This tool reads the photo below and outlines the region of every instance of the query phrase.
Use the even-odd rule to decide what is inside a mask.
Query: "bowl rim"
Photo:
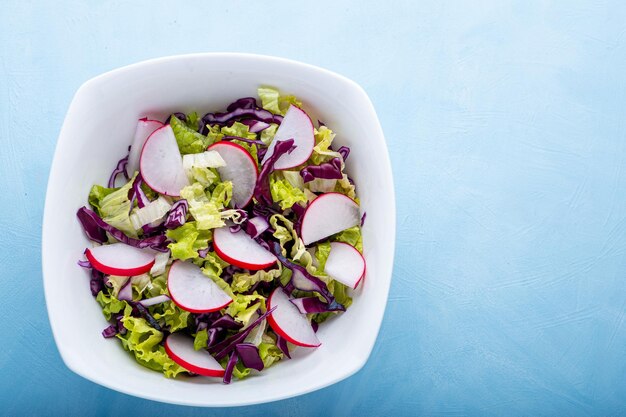
[[[229,402],[209,404],[181,399],[164,399],[148,393],[128,387],[123,389],[104,378],[98,378],[85,372],[70,359],[58,338],[60,333],[57,329],[60,325],[52,320],[50,314],[51,303],[50,296],[51,278],[46,278],[53,273],[45,266],[49,263],[46,248],[52,238],[49,224],[53,215],[50,207],[52,203],[51,190],[55,185],[50,179],[51,174],[56,171],[59,163],[59,141],[64,135],[74,104],[83,91],[124,73],[156,65],[180,60],[197,59],[248,59],[293,66],[302,69],[320,73],[348,84],[362,95],[375,118],[376,134],[382,138],[384,146],[379,155],[383,164],[383,170],[390,180],[389,219],[393,227],[390,233],[390,243],[391,263],[389,267],[389,279],[385,289],[387,293],[380,318],[376,326],[376,336],[373,340],[377,340],[385,313],[392,279],[395,253],[396,223],[396,197],[390,158],[386,142],[379,119],[371,100],[363,88],[354,81],[342,75],[318,66],[291,59],[270,55],[235,52],[201,52],[197,53],[171,55],[144,60],[116,68],[95,76],[82,83],[75,92],[70,102],[60,130],[58,134],[47,183],[42,223],[42,236],[41,240],[42,254],[41,260],[46,310],[56,347],[65,365],[74,373],[90,381],[120,393],[158,402],[179,405],[205,407],[238,407],[273,402],[302,395],[325,388],[350,377],[362,369],[369,359],[376,342],[369,346],[366,353],[357,365],[344,372],[326,380],[318,385],[308,387],[296,393],[277,394],[268,399],[245,399],[236,403]]]

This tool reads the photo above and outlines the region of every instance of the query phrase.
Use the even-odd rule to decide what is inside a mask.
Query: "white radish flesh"
[[[274,290],[270,296],[267,303],[268,310],[275,307],[277,308],[268,316],[268,321],[273,330],[288,341],[298,346],[311,347],[316,347],[322,345],[308,320],[289,299],[289,298],[280,287]]]
[[[179,333],[172,333],[167,338],[164,344],[165,350],[170,358],[179,365],[187,370],[196,374],[211,377],[223,377],[225,371],[217,361],[205,349],[195,350],[192,337]]]
[[[154,263],[155,259],[155,252],[149,249],[142,249],[121,243],[112,243],[114,244],[104,245],[87,249],[86,256],[95,269],[106,274],[122,276],[132,276],[141,274],[149,271]]]
[[[257,270],[266,268],[274,264],[277,260],[276,256],[261,246],[242,230],[232,234],[228,226],[214,229],[213,240],[215,250],[219,257],[233,265],[252,270]]]
[[[181,189],[190,184],[182,165],[182,157],[179,150],[174,133],[170,125],[165,125],[152,133],[145,143],[140,158],[140,171],[144,181],[154,190],[162,194],[172,196],[179,196]]]
[[[169,270],[167,286],[172,301],[182,309],[194,313],[203,313],[216,311],[225,307],[232,302],[232,298],[208,277],[204,275],[199,267],[191,262],[179,261],[175,261]]]
[[[339,193],[328,193],[320,196],[310,203],[303,217],[301,228],[301,236],[305,246],[359,224],[360,218],[359,207],[355,201],[344,195]]]
[[[295,148],[291,153],[286,153],[279,158],[274,165],[274,169],[281,170],[295,167],[302,164],[307,161],[311,154],[315,145],[314,128],[310,118],[302,109],[294,106],[290,106],[283,119],[263,159],[263,164],[273,153],[277,142],[293,139]]]
[[[258,169],[255,161],[248,151],[238,144],[226,141],[222,141],[210,146],[208,150],[215,151],[222,157],[227,165],[217,168],[219,174],[222,181],[231,181],[233,185],[233,195],[231,201],[232,206],[240,208],[244,207],[249,203],[252,198],[258,175]]]
[[[133,142],[130,149],[127,170],[129,176],[132,176],[134,172],[139,171],[139,164],[141,152],[145,142],[152,133],[159,128],[165,126],[162,122],[155,120],[150,120],[146,118],[143,118],[138,121],[135,132]]]
[[[331,242],[331,249],[325,265],[324,271],[335,280],[351,288],[356,288],[365,274],[366,268],[366,263],[362,255],[356,248],[349,244],[342,242]]]

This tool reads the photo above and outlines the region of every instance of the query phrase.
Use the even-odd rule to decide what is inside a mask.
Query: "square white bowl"
[[[357,372],[366,362],[375,343],[383,316],[392,274],[395,236],[395,202],[392,175],[385,139],[372,103],[362,88],[349,79],[320,68],[280,58],[245,54],[208,53],[160,58],[111,71],[88,81],[79,88],[69,108],[58,141],[49,179],[44,216],[42,250],[44,283],[47,308],[55,340],[63,360],[72,371],[94,382],[121,392],[157,401],[196,406],[237,406],[273,401],[307,393],[337,382]],[[90,294],[88,274],[75,264],[89,244],[74,214],[84,204],[90,188],[95,183],[104,184],[118,159],[126,153],[138,118],[146,116],[162,120],[174,111],[218,111],[238,97],[255,96],[258,85],[274,86],[301,99],[310,115],[323,121],[337,133],[336,144],[349,146],[348,172],[355,181],[363,212],[367,213],[363,234],[367,273],[364,283],[354,295],[354,303],[346,313],[320,326],[319,337],[323,344],[315,350],[298,349],[292,360],[285,360],[256,376],[224,386],[220,380],[208,378],[167,379],[161,374],[138,365],[116,340],[105,340],[100,333],[107,324],[98,305]]]

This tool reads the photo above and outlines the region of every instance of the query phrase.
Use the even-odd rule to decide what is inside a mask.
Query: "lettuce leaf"
[[[347,309],[352,303],[352,298],[348,294],[348,287],[336,281],[332,280],[326,285],[331,292],[335,298],[337,302],[343,305]],[[311,314],[311,319],[317,323],[321,323],[329,318],[333,315],[339,314],[337,312],[326,312],[322,313]]]
[[[195,350],[199,350],[207,347],[208,343],[208,330],[204,329],[197,332],[194,338],[194,348]]]
[[[260,132],[260,140],[267,145],[269,145],[273,139],[275,135],[278,128],[278,125],[274,123],[271,123],[269,127]]]
[[[259,349],[259,353],[264,365],[264,368],[267,368],[282,359],[283,355],[282,351],[277,347],[275,343],[271,343],[261,342],[258,347]]]
[[[360,228],[358,225],[351,228],[345,230],[331,237],[332,241],[344,242],[349,244],[355,247],[359,252],[363,253],[362,237]]]
[[[168,301],[151,307],[151,313],[156,320],[162,321],[170,328],[170,332],[175,332],[188,326],[188,320],[191,313],[181,309],[172,302]]]
[[[135,177],[133,177],[123,186],[117,189],[103,189],[103,187],[94,186],[90,192],[89,201],[92,206],[97,209],[99,214],[106,223],[124,232],[129,237],[137,238],[137,233],[130,220],[131,202],[128,198],[128,194],[131,188]]]
[[[208,197],[202,184],[197,182],[185,187],[180,192],[182,198],[186,199],[189,205],[189,211],[196,221],[196,226],[198,230],[206,230],[224,226],[225,224],[220,215],[219,211],[220,207],[214,201],[221,201],[219,197]],[[224,184],[229,184],[232,191],[232,183],[228,182],[224,182],[219,184],[217,188]],[[223,185],[220,190],[225,190],[226,185]]]
[[[180,151],[182,155],[187,154],[191,154],[204,152],[208,146],[212,144],[211,140],[206,136],[199,133],[194,129],[190,128],[186,124],[176,117],[170,117],[170,125],[174,133]]]
[[[320,128],[314,130],[315,144],[310,160],[314,165],[318,165],[324,162],[326,162],[333,158],[338,157],[343,161],[343,157],[338,152],[330,150],[331,145],[336,134],[326,126],[321,126]]]
[[[174,242],[167,245],[171,251],[171,255],[173,259],[178,259],[183,260],[199,258],[198,250],[207,248],[209,242],[212,238],[212,230],[198,230],[197,226],[197,222],[186,222],[185,224],[178,228],[166,231],[166,236]]]
[[[235,294],[233,301],[226,309],[226,313],[233,317],[237,321],[245,325],[248,324],[251,318],[259,308],[264,312],[266,311],[266,298],[256,292],[250,295],[239,294]]]
[[[125,335],[118,334],[117,336],[121,341],[124,348],[133,354],[137,362],[150,369],[163,372],[166,377],[171,378],[179,374],[187,371],[174,362],[167,354],[161,343],[163,337],[163,333],[151,327],[145,319],[130,316],[130,310],[121,321],[127,330]]]
[[[307,199],[303,191],[291,185],[290,181],[278,179],[274,175],[270,175],[270,191],[274,202],[279,203],[282,210],[290,209],[295,203],[306,203]]]
[[[329,242],[325,242],[317,244],[315,253],[315,257],[317,261],[317,267],[318,271],[324,271],[326,262],[330,253],[331,246]]]
[[[258,95],[262,102],[262,106],[264,109],[276,114],[284,115],[291,104],[301,107],[302,103],[296,99],[296,97],[292,95],[281,96],[277,89],[269,87],[258,87]]]
[[[126,301],[122,301],[111,295],[108,295],[101,291],[96,295],[96,300],[102,308],[102,312],[107,320],[111,320],[112,316],[119,313],[124,310],[127,306],[130,307]]]
[[[235,136],[250,139],[255,139],[257,138],[255,133],[251,133],[248,126],[243,124],[244,123],[236,122],[231,126],[225,126],[221,128],[221,133],[226,136]]]
[[[278,263],[278,268],[267,271],[263,270],[259,270],[253,273],[236,273],[233,275],[233,279],[230,285],[233,291],[242,293],[247,291],[254,285],[259,282],[272,282],[276,278],[280,277],[282,272],[282,264]]]

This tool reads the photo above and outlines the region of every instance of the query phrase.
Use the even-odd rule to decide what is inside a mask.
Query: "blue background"
[[[1,190],[0,231],[2,347],[0,351],[0,413],[6,415],[218,415],[223,416],[412,415],[626,415],[626,7],[619,1],[422,2],[317,1],[298,6],[289,1],[187,1],[183,2],[3,0],[0,21],[0,182]],[[370,361],[360,373],[338,384],[311,394],[275,403],[238,409],[206,410],[166,405],[134,398],[102,388],[73,374],[63,365],[52,339],[43,296],[40,261],[40,233],[46,183],[58,131],[72,96],[82,81],[116,67],[157,56],[204,51],[245,51],[286,57],[329,68],[359,82],[373,99],[387,138],[396,182],[398,229],[394,276],[384,323]]]

